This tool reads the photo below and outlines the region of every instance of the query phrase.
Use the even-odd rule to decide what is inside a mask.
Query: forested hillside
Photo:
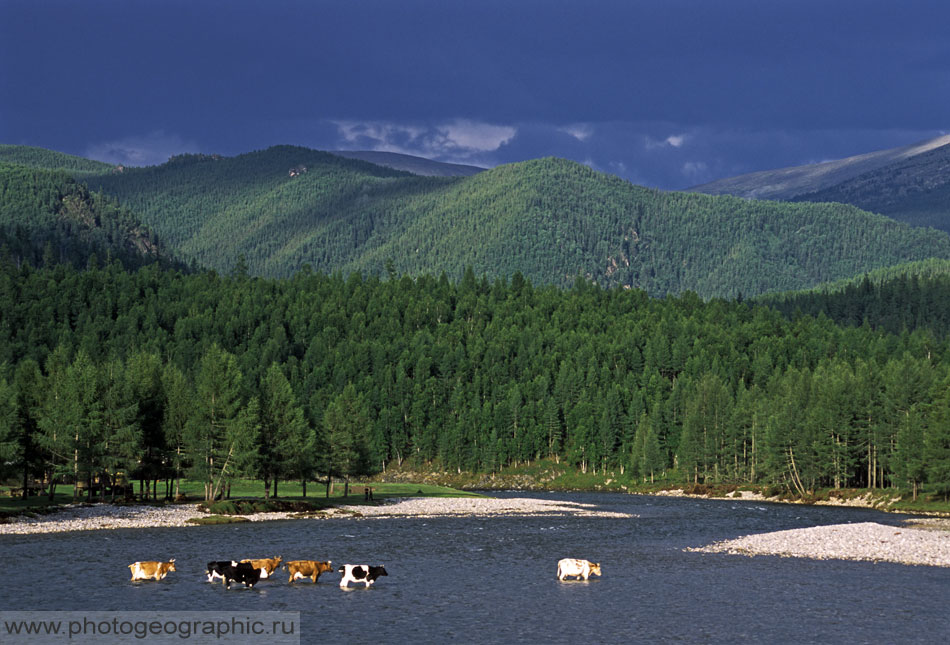
[[[157,237],[151,230],[139,223],[134,214],[108,198],[92,193],[62,170],[47,170],[0,162],[0,255],[16,263],[28,262],[34,266],[51,265],[66,262],[82,268],[93,255],[100,261],[107,262],[114,258],[131,268],[159,260],[161,255]]]
[[[933,259],[921,262],[899,265],[876,271],[844,281],[823,285],[811,290],[766,295],[756,300],[774,307],[789,317],[805,314],[814,316],[823,315],[839,324],[848,325],[867,324],[874,328],[896,333],[903,330],[926,329],[944,339],[950,334],[950,261]]]
[[[346,151],[334,150],[331,154],[351,159],[356,159],[422,176],[470,176],[486,170],[481,167],[459,164],[440,162],[420,157],[398,153],[377,151]]]
[[[579,274],[607,287],[617,285],[643,289],[653,296],[692,290],[704,297],[745,295],[804,288],[892,264],[933,257],[950,258],[950,236],[913,228],[845,206],[830,204],[789,204],[649,190],[563,159],[545,159],[499,167],[468,178],[423,178],[302,148],[283,146],[232,158],[186,155],[159,166],[104,175],[88,181],[140,212],[182,258],[228,273],[242,255],[252,275],[287,277],[308,263],[316,271],[386,275],[389,270],[417,275],[445,273],[457,281],[467,266],[494,279],[520,272],[535,283],[569,286]]]
[[[0,262],[0,444],[6,469],[53,474],[73,480],[125,472],[145,478],[172,478],[186,473],[206,482],[210,497],[236,475],[271,480],[371,474],[402,460],[491,473],[502,466],[554,455],[586,471],[615,471],[647,480],[667,474],[683,482],[757,482],[803,493],[820,486],[894,486],[950,492],[950,356],[947,344],[924,330],[893,335],[863,327],[838,327],[825,318],[802,317],[790,322],[768,307],[716,300],[704,304],[695,294],[654,300],[639,290],[603,289],[579,279],[571,290],[534,286],[517,273],[510,281],[478,279],[468,270],[458,284],[430,277],[380,279],[301,272],[288,280],[181,273],[148,266],[130,274],[117,265],[80,272],[65,265],[39,271]]]
[[[66,170],[74,177],[83,177],[91,175],[99,175],[113,171],[115,167],[109,164],[36,147],[0,144],[0,162],[13,163],[30,167],[51,170]]]
[[[181,155],[158,167],[130,168],[122,173],[105,175],[89,180],[89,186],[105,191],[142,214],[182,258],[222,271],[230,271],[242,254],[252,274],[272,276],[289,276],[306,263],[323,270],[339,269],[358,254],[376,227],[374,212],[366,207],[395,193],[410,192],[425,186],[438,185],[442,180],[415,177],[407,173],[300,147],[280,146],[231,158],[214,155]]]
[[[917,230],[842,205],[795,205],[684,193],[668,193],[634,186],[614,176],[598,173],[582,165],[555,158],[502,166],[450,186],[445,192],[446,212],[422,203],[405,234],[367,253],[352,267],[367,271],[389,258],[403,258],[396,265],[401,272],[422,273],[434,257],[434,268],[457,277],[468,264],[481,274],[509,276],[518,270],[538,283],[568,285],[578,273],[606,287],[618,285],[643,289],[653,296],[692,290],[704,297],[729,296],[798,288],[898,262],[903,258],[948,257],[950,237]]]

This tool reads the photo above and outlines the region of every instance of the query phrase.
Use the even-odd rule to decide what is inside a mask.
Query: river
[[[301,520],[183,528],[130,529],[0,537],[5,564],[0,595],[2,610],[301,612],[301,643],[638,643],[642,642],[737,643],[944,643],[950,630],[950,569],[882,563],[691,553],[683,549],[748,534],[819,525],[869,521],[897,525],[904,517],[865,509],[586,493],[516,493],[595,504],[605,510],[637,514],[637,518],[558,517],[418,518]],[[331,560],[335,563],[384,564],[389,573],[370,588],[339,589],[339,573],[325,574],[315,586],[308,580],[289,585],[283,570],[251,589],[205,582],[207,561],[279,555],[288,559]],[[604,576],[587,581],[558,582],[555,563],[564,556],[600,561]],[[177,570],[161,582],[130,582],[127,564],[137,560],[176,558]]]

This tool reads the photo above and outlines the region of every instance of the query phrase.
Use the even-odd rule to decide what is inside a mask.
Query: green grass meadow
[[[335,482],[332,493],[328,498],[325,484],[307,483],[307,497],[303,497],[302,485],[298,482],[281,482],[278,487],[279,496],[270,498],[275,502],[304,502],[312,509],[316,510],[341,504],[353,504],[376,503],[388,498],[423,497],[485,497],[478,493],[459,490],[446,486],[428,484],[406,483],[350,482],[349,496],[344,497],[344,486],[342,482]],[[60,506],[73,503],[73,486],[58,484],[54,498],[51,502],[46,495],[31,496],[26,499],[10,496],[11,486],[0,486],[0,516],[9,516],[23,513],[38,514],[54,510]],[[230,501],[264,501],[264,488],[260,480],[232,480],[230,495]],[[204,492],[203,483],[190,480],[181,480],[180,492],[189,503],[202,501]],[[372,488],[373,502],[366,502],[364,491],[368,487]],[[164,484],[159,485],[159,504],[163,504]],[[258,510],[268,510],[262,504]],[[79,500],[85,502],[85,494]]]

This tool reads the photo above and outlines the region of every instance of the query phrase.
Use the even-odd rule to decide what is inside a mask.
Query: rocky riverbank
[[[795,504],[804,504],[820,506],[837,506],[866,508],[887,511],[890,504],[900,497],[875,497],[868,493],[846,497],[831,497],[827,499],[803,500],[788,499],[777,496],[769,497],[759,492],[743,490],[738,490],[719,496],[711,496],[707,494],[692,494],[682,489],[668,489],[650,493],[658,496],[677,497],[684,497],[700,499],[739,499],[743,500]]]
[[[638,515],[599,510],[597,505],[562,501],[531,498],[511,498],[503,499],[483,497],[467,497],[463,498],[406,498],[378,506],[346,506],[340,507],[366,517],[428,517],[451,516],[483,516],[564,515],[592,517],[634,518]]]
[[[811,527],[751,535],[686,550],[705,553],[725,553],[751,556],[762,555],[816,559],[838,559],[891,562],[910,565],[950,566],[950,523],[946,520],[923,520],[915,519],[906,521],[906,526],[898,527],[871,522]]]
[[[181,504],[168,506],[89,504],[69,504],[57,511],[33,517],[17,517],[11,522],[0,524],[0,534],[25,534],[88,530],[159,527],[180,527],[188,525],[187,519],[202,515],[197,509],[198,504]]]
[[[597,510],[596,505],[530,498],[462,498],[405,498],[374,506],[344,505],[308,515],[308,519],[334,517],[361,517],[374,518],[397,517],[560,515],[600,517],[636,517],[632,515]],[[158,507],[148,506],[123,506],[78,504],[65,506],[62,510],[47,515],[20,518],[8,523],[0,524],[0,534],[26,534],[129,528],[179,527],[192,526],[188,519],[209,516],[198,510],[198,504],[181,504]],[[299,515],[292,512],[267,512],[236,516],[251,521],[260,521],[294,519]]]
[[[753,490],[729,484],[689,484],[677,485],[666,482],[655,486],[634,482],[615,473],[581,473],[564,462],[559,463],[549,460],[543,460],[532,464],[509,468],[502,472],[492,474],[393,467],[375,476],[371,481],[383,483],[422,483],[472,491],[487,491],[496,490],[532,492],[607,492],[707,499],[737,499],[777,503],[825,506],[841,506],[867,508],[889,512],[926,514],[950,517],[948,507],[932,507],[927,510],[909,508],[898,492],[891,490],[844,489],[818,492],[803,499],[776,493],[770,487],[760,486]]]
[[[814,527],[752,535],[687,550],[705,553],[725,553],[747,555],[772,555],[818,559],[843,559],[893,562],[912,565],[950,566],[950,519],[908,519],[902,527],[888,526],[872,522]],[[357,517],[365,519],[461,516],[567,516],[636,518],[636,515],[599,510],[597,505],[529,497],[507,498],[468,497],[459,498],[424,497],[395,499],[378,505],[343,505],[313,514],[312,518]],[[134,528],[177,527],[191,526],[189,519],[209,516],[199,511],[197,503],[162,506],[123,506],[78,504],[67,506],[58,512],[35,517],[25,517],[0,525],[0,535]],[[249,521],[285,520],[300,517],[292,512],[269,512],[238,516]]]

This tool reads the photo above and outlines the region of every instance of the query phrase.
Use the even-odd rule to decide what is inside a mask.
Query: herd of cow
[[[228,589],[233,581],[251,588],[261,580],[271,577],[281,564],[289,573],[288,584],[304,578],[310,578],[315,584],[321,574],[332,571],[331,561],[296,560],[283,562],[281,557],[263,559],[246,559],[239,561],[214,561],[207,564],[207,581],[212,582],[219,577]],[[367,588],[375,582],[377,577],[389,575],[382,565],[378,566],[345,564],[337,570],[342,576],[339,584],[340,588],[347,588],[350,582],[363,582]],[[580,559],[565,558],[558,561],[557,578],[562,581],[569,577],[588,580],[591,575],[601,576],[601,564]],[[168,562],[142,561],[128,565],[131,571],[132,581],[152,579],[161,580],[170,572],[176,571],[174,558]]]
[[[331,561],[296,560],[283,562],[281,556],[273,558],[259,559],[246,559],[239,561],[210,561],[207,566],[207,581],[212,582],[217,578],[222,579],[224,585],[229,589],[232,582],[240,582],[250,589],[262,579],[270,578],[281,564],[289,573],[288,584],[300,579],[310,578],[315,584],[321,574],[332,571]],[[343,574],[339,584],[341,588],[347,588],[350,582],[362,582],[368,587],[374,583],[378,577],[389,575],[383,566],[345,564],[338,569],[339,573]],[[142,561],[128,565],[131,571],[132,581],[153,579],[161,580],[170,572],[176,571],[175,559],[166,562]]]

